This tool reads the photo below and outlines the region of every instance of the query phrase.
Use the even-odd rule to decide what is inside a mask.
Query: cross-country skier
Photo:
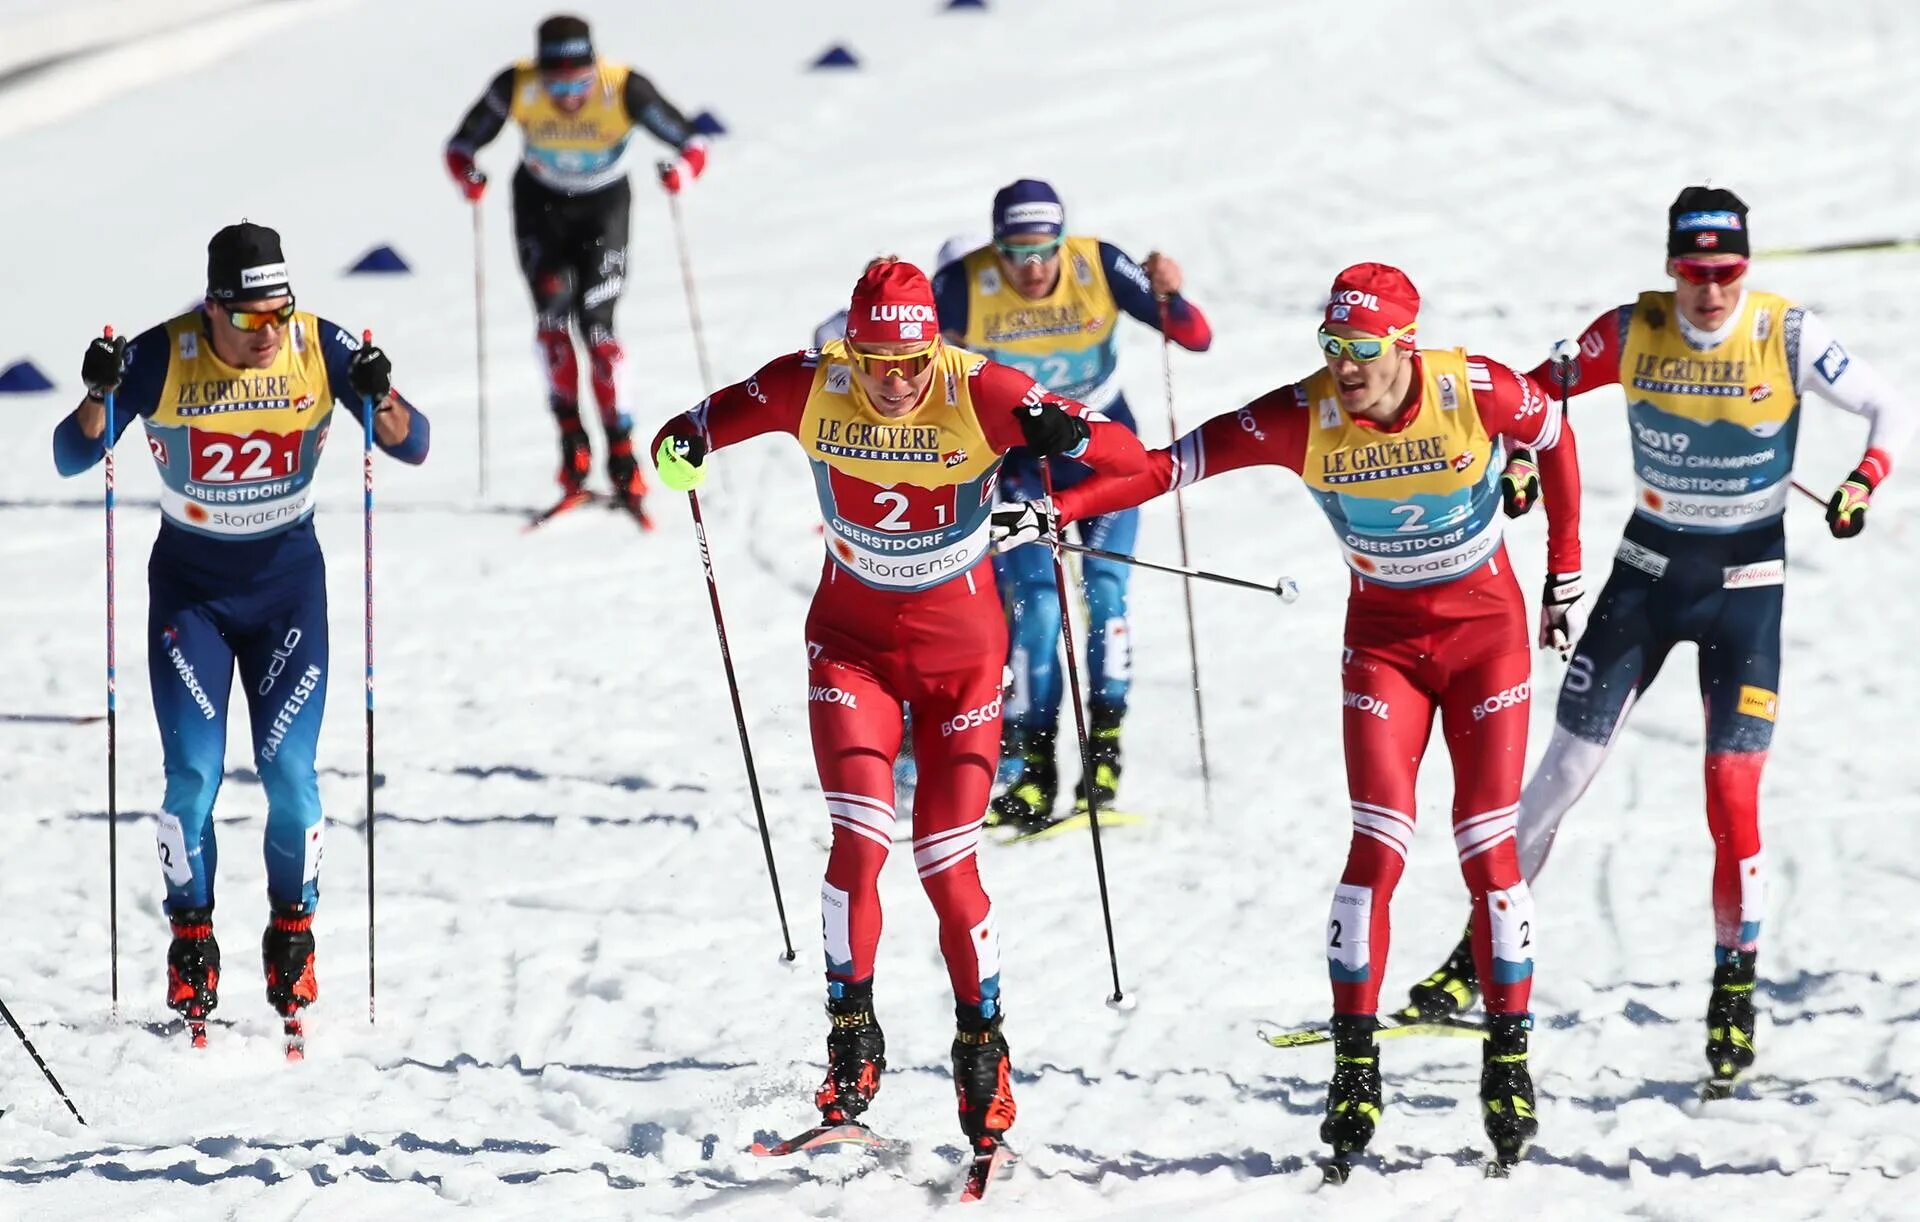
[[[640,72],[596,55],[585,20],[556,14],[538,27],[536,58],[515,63],[496,76],[445,147],[446,165],[467,199],[478,204],[489,180],[474,163],[478,151],[498,135],[510,117],[525,134],[522,158],[513,180],[514,227],[520,263],[536,308],[536,341],[546,365],[551,407],[560,428],[562,509],[584,502],[593,456],[581,418],[577,358],[570,326],[577,329],[588,350],[591,382],[608,445],[607,472],[617,499],[645,525],[643,477],[631,443],[632,420],[620,385],[623,350],[615,334],[614,313],[625,282],[631,196],[625,161],[637,127],[677,150],[677,159],[662,165],[659,181],[668,193],[678,193],[704,170],[708,150],[689,122]]]
[[[999,190],[992,203],[993,244],[973,250],[933,279],[943,328],[949,340],[1016,367],[1060,395],[1080,401],[1133,432],[1138,430],[1117,376],[1117,345],[1121,315],[1129,315],[1192,351],[1210,347],[1212,330],[1199,309],[1181,295],[1183,275],[1176,261],[1156,251],[1142,263],[1097,237],[1068,235],[1061,198],[1048,183],[1023,178]],[[1052,820],[1058,789],[1056,747],[1063,680],[1060,660],[1061,608],[1048,553],[1028,548],[995,559],[1011,608],[1010,666],[1014,677],[1002,753],[1020,764],[993,805],[995,821],[1038,826]],[[1092,775],[1076,787],[1083,808],[1090,786],[1104,809],[1115,799],[1121,768],[1121,733],[1132,672],[1132,636],[1127,614],[1129,568],[1116,561],[1083,555],[1080,567],[1091,627],[1087,639]],[[1083,544],[1131,555],[1138,531],[1138,511],[1127,509],[1077,523]],[[1016,502],[1046,495],[1036,458],[1017,450],[1006,462],[1001,499]],[[1055,463],[1052,472],[1055,490],[1070,488],[1092,474],[1082,463]]]
[[[1863,530],[1870,498],[1915,428],[1914,410],[1865,361],[1842,345],[1819,316],[1776,295],[1746,288],[1750,236],[1745,203],[1725,188],[1689,186],[1669,206],[1666,269],[1674,284],[1604,313],[1568,351],[1571,391],[1618,384],[1625,388],[1637,495],[1613,567],[1575,651],[1558,699],[1555,731],[1521,798],[1518,835],[1521,870],[1531,881],[1544,863],[1559,822],[1595,777],[1634,704],[1678,642],[1696,641],[1706,724],[1706,808],[1716,852],[1712,888],[1715,938],[1713,982],[1708,1005],[1706,1055],[1719,1090],[1754,1062],[1756,956],[1767,879],[1759,832],[1758,793],[1777,714],[1785,556],[1783,527],[1803,398],[1808,391],[1871,422],[1865,455],[1827,503],[1827,522],[1834,537],[1849,538]],[[1467,1007],[1482,979],[1470,957],[1459,951],[1413,991],[1412,1014],[1441,1015]],[[1532,372],[1545,386],[1559,385],[1548,361]]]
[[[771,431],[795,436],[812,466],[827,533],[827,559],[806,625],[811,739],[834,835],[822,891],[828,1003],[828,1072],[815,1100],[827,1125],[857,1121],[880,1086],[886,1045],[874,1011],[873,972],[882,919],[877,884],[895,822],[893,761],[901,742],[903,709],[910,711],[920,776],[913,807],[914,862],[936,913],[959,1020],[952,1055],[962,1128],[981,1155],[990,1155],[1015,1116],[1001,1006],[996,921],[979,878],[976,853],[997,759],[1006,630],[989,554],[989,518],[1003,453],[1015,446],[1079,459],[1101,470],[1140,471],[1145,455],[1134,436],[1118,425],[1082,419],[1083,406],[1048,392],[1023,374],[942,342],[930,284],[911,264],[888,260],[868,267],[851,295],[848,339],[777,359],[666,424],[654,441],[662,480],[679,491],[699,484],[709,452]]]
[[[278,233],[244,221],[221,229],[209,242],[206,296],[202,305],[134,338],[94,339],[81,365],[88,396],[54,431],[54,460],[62,475],[83,473],[104,456],[107,395],[113,395],[113,437],[140,418],[162,480],[162,522],[149,563],[149,680],[162,742],[166,784],[156,835],[173,937],[169,950],[167,1000],[204,1039],[204,1020],[216,1006],[221,956],[212,929],[216,852],[213,806],[224,774],[228,705],[236,665],[249,709],[254,763],[267,795],[265,854],[271,916],[262,943],[268,1000],[288,1020],[317,997],[312,933],[324,832],[314,760],[326,695],[329,639],[324,564],[313,526],[312,482],[338,400],[364,425],[363,395],[374,404],[374,435],[382,451],[411,465],[424,461],[429,447],[428,420],[391,389],[389,358],[345,328],[297,308]]]
[[[1345,637],[1343,734],[1354,830],[1345,870],[1335,893],[1325,942],[1333,988],[1336,1064],[1321,1132],[1340,1164],[1370,1141],[1382,1106],[1375,1015],[1388,952],[1390,898],[1403,870],[1413,831],[1416,775],[1437,711],[1454,767],[1453,836],[1473,904],[1472,953],[1493,985],[1481,1089],[1486,1129],[1503,1162],[1515,1159],[1536,1130],[1527,1057],[1534,926],[1532,902],[1516,862],[1513,831],[1527,733],[1530,663],[1525,607],[1500,538],[1504,445],[1538,447],[1549,515],[1549,568],[1541,622],[1542,641],[1563,638],[1580,568],[1578,463],[1559,408],[1529,379],[1493,361],[1458,350],[1415,350],[1418,293],[1402,271],[1369,262],[1348,268],[1335,279],[1319,336],[1326,368],[1201,425],[1169,449],[1150,452],[1151,473],[1130,479],[1097,478],[1053,498],[1029,503],[995,513],[995,533],[1008,545],[1040,538],[1059,525],[1135,505],[1173,488],[1251,465],[1279,465],[1300,473],[1340,537],[1352,574]]]

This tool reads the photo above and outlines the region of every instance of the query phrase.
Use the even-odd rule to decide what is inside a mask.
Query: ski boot
[[[557,477],[564,499],[585,495],[585,483],[592,466],[591,443],[576,413],[569,419],[565,414],[555,413],[561,416],[560,427],[561,461]]]
[[[313,913],[302,905],[284,905],[275,903],[261,943],[267,999],[282,1019],[287,1059],[296,1061],[304,1058],[304,1029],[298,1011],[317,1000],[318,991],[315,970],[315,941],[312,931]]]
[[[1335,1049],[1335,1071],[1329,1084],[1326,1115],[1320,1126],[1320,1138],[1333,1147],[1333,1157],[1324,1170],[1327,1180],[1337,1183],[1346,1181],[1353,1155],[1364,1149],[1374,1135],[1382,1110],[1382,1084],[1375,1033],[1378,1025],[1374,1015],[1334,1015],[1331,1024]]]
[[[1483,1064],[1480,1093],[1483,1105],[1483,1123],[1495,1153],[1487,1168],[1488,1175],[1498,1177],[1506,1175],[1506,1170],[1522,1159],[1538,1128],[1534,1107],[1534,1093],[1528,1065],[1528,1033],[1533,1022],[1529,1013],[1488,1015],[1488,1038],[1483,1048]]]
[[[988,821],[991,825],[1037,828],[1051,821],[1058,790],[1058,778],[1055,760],[1055,732],[1050,730],[1026,731],[1019,758],[1019,772],[1005,790],[991,801]]]
[[[824,1125],[855,1124],[879,1090],[886,1064],[884,1035],[874,1016],[870,981],[845,986],[843,996],[828,998],[827,1010],[832,1024],[827,1038],[828,1058],[827,1076],[815,1095]]]
[[[1102,811],[1112,810],[1121,773],[1121,727],[1125,712],[1124,707],[1094,704],[1090,711],[1090,734],[1089,751],[1092,767],[1092,794]],[[1076,812],[1085,812],[1089,806],[1088,780],[1084,775],[1076,787]]]
[[[1753,1064],[1756,1054],[1754,1041],[1756,1018],[1753,996],[1756,978],[1755,952],[1723,949],[1714,972],[1712,992],[1707,1012],[1707,1037],[1706,1055],[1712,1074],[1703,1097],[1711,1099],[1729,1097],[1735,1078]]]
[[[634,455],[630,436],[623,432],[618,432],[610,436],[607,472],[612,485],[615,502],[633,516],[642,529],[651,530],[654,523],[644,506],[644,497],[647,489],[639,464]]]
[[[1477,990],[1477,973],[1472,951],[1471,932],[1469,928],[1443,965],[1428,977],[1410,988],[1410,1003],[1394,1016],[1401,1022],[1438,1021],[1462,1014],[1472,1007]]]
[[[982,1017],[979,1007],[964,1004],[956,1007],[957,1029],[951,1052],[960,1126],[971,1143],[975,1158],[992,1157],[1015,1120],[1017,1111],[1011,1090],[1009,1048],[1001,1030],[1003,1015],[997,1012],[990,1018]]]
[[[212,930],[212,908],[208,907],[170,913],[172,939],[168,953],[168,1006],[185,1016],[193,1047],[206,1047],[206,1016],[218,1005],[217,992],[220,968],[220,951]]]

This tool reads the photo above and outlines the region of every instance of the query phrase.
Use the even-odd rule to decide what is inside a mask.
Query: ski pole
[[[1121,986],[1102,843],[1090,742],[1072,630],[1065,567],[1061,541],[1054,539],[1053,562],[1056,588],[1060,609],[1061,630],[1080,751],[1099,894],[1113,985],[1107,1004],[1117,1008],[1125,1007],[1127,1000]],[[1041,469],[1046,495],[1052,497],[1050,460],[1042,458]],[[1075,548],[1088,554],[1094,554],[1094,549]]]
[[[485,287],[483,253],[483,214],[480,200],[474,200],[472,205],[475,295],[476,376],[478,415],[477,419],[478,487],[480,496],[484,498],[488,490],[487,376],[485,330]]]
[[[1063,550],[1092,556],[1145,569],[1257,591],[1277,596],[1286,604],[1296,602],[1300,594],[1297,582],[1290,577],[1281,577],[1278,582],[1269,584],[1220,574],[1201,569],[1166,564],[1144,560],[1126,554],[1080,544],[1050,535],[1041,541]]]
[[[116,643],[116,538],[115,389],[104,393],[104,466],[107,717],[107,818],[109,842],[110,999],[112,1015],[117,1019],[118,1001],[117,878],[117,668]],[[103,335],[110,341],[113,337],[113,328],[107,325]]]
[[[1200,764],[1203,784],[1203,799],[1208,810],[1212,811],[1211,773],[1198,662],[1197,633],[1191,579],[1185,579],[1182,586],[1188,641]],[[1167,330],[1170,321],[1168,300],[1163,296],[1158,301],[1160,327],[1162,335],[1163,379],[1170,445],[1176,443],[1181,435],[1177,427],[1171,352],[1173,344]],[[1174,490],[1180,559],[1182,567],[1190,566],[1187,520],[1182,489],[1177,484]]]
[[[1801,494],[1824,510],[1828,503],[1828,499],[1820,496],[1796,479],[1792,481],[1792,487]]]
[[[688,240],[678,193],[666,192],[676,244],[691,328],[702,386],[711,387],[715,385],[710,370],[690,256]],[[668,167],[662,162],[660,168],[663,172]]]
[[[718,587],[698,494],[689,490],[688,500],[710,600],[719,648],[743,754],[744,764],[775,902],[784,946],[784,961],[791,963],[796,957],[791,940],[768,827],[750,744],[740,693],[725,630]]]
[[[368,1000],[370,1025],[375,1022],[376,975],[375,970],[375,732],[373,552],[374,476],[374,428],[375,406],[371,395],[363,395],[363,513],[365,708],[365,834],[367,881]],[[372,345],[372,332],[363,331],[363,345]]]
[[[87,1124],[85,1120],[3,1001],[0,999],[0,1015],[18,1038],[34,1062],[65,1105],[83,1126]]]

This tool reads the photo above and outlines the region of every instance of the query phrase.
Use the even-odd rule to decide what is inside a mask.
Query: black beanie
[[[1728,253],[1745,256],[1750,254],[1746,205],[1736,194],[1723,188],[1703,186],[1688,186],[1682,190],[1669,208],[1668,256]]]
[[[278,232],[270,228],[244,221],[224,227],[208,243],[207,294],[219,301],[256,300],[290,294],[289,278]]]
[[[542,70],[568,70],[592,65],[595,60],[588,24],[584,19],[570,15],[555,15],[542,22],[537,32],[537,65]]]

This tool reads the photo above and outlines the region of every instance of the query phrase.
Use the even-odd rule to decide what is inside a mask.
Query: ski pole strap
[[[1300,594],[1298,583],[1289,577],[1282,577],[1278,582],[1269,584],[1215,573],[1204,570],[1143,560],[1126,554],[1071,542],[1063,538],[1051,537],[1043,541],[1061,549],[1146,569],[1272,594],[1289,604],[1295,602]]]

